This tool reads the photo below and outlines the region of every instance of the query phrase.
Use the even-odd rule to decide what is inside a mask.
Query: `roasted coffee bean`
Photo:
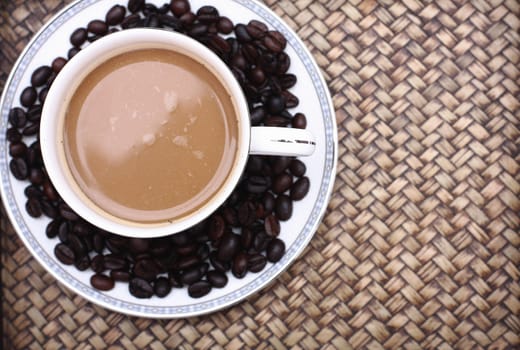
[[[75,255],[72,249],[65,244],[61,243],[60,243],[56,245],[54,249],[54,253],[56,257],[59,261],[65,265],[73,265],[75,260]]]
[[[290,196],[292,200],[297,201],[303,199],[307,194],[309,190],[310,186],[310,181],[308,177],[301,177],[301,178],[297,180],[291,188],[290,191]]]
[[[180,281],[181,273],[182,272],[176,271],[172,271],[168,272],[168,278],[170,285],[174,288],[182,288],[183,286],[182,282]]]
[[[265,119],[264,125],[266,126],[277,127],[284,127],[290,124],[291,124],[291,120],[288,118],[281,116],[270,116]]]
[[[225,231],[225,222],[221,215],[215,215],[211,217],[210,221],[209,230],[208,234],[210,239],[214,241],[219,240],[224,235]]]
[[[153,281],[160,272],[159,266],[157,264],[154,260],[145,258],[137,261],[133,267],[133,274],[137,277],[143,278],[148,281]]]
[[[220,17],[217,24],[217,28],[220,33],[225,34],[229,34],[233,31],[234,27],[234,25],[232,21],[227,17],[221,16],[223,17]]]
[[[267,245],[269,242],[269,238],[265,232],[261,231],[261,232],[256,233],[255,238],[254,236],[252,248],[257,252],[262,252],[266,249]]]
[[[31,86],[27,86],[22,92],[20,96],[20,102],[23,107],[30,108],[35,102],[37,98],[37,92],[35,88]]]
[[[115,254],[108,254],[104,256],[103,260],[104,268],[107,270],[125,270],[129,268],[129,265],[127,260],[122,256]]]
[[[197,251],[196,255],[199,257],[200,261],[205,261],[209,258],[210,250],[207,244],[203,243],[205,244],[200,245],[198,250]]]
[[[58,211],[56,207],[49,201],[45,200],[41,200],[40,203],[42,211],[43,214],[48,217],[52,219],[57,218],[58,216]]]
[[[150,241],[149,239],[135,238],[131,238],[129,241],[129,248],[131,253],[138,254],[143,253],[149,250],[150,248]]]
[[[204,275],[203,270],[199,265],[194,266],[188,269],[183,272],[180,279],[183,284],[188,284],[186,285],[192,284],[200,280],[201,280]]]
[[[156,14],[150,14],[145,17],[143,25],[144,27],[155,28],[161,28],[162,26],[160,21]]]
[[[154,290],[151,284],[146,280],[141,278],[135,277],[130,280],[129,285],[129,290],[130,294],[138,298],[144,299],[145,298],[151,298],[154,294]]]
[[[35,197],[37,198],[41,198],[43,195],[42,191],[39,186],[31,185],[29,186],[28,186],[24,189],[24,193],[27,198]]]
[[[201,37],[206,34],[207,34],[208,30],[208,25],[201,23],[197,23],[192,26],[188,32],[188,34],[189,36],[194,38]]]
[[[250,81],[255,85],[260,86],[265,83],[266,79],[266,76],[264,72],[261,67],[257,66],[253,68],[249,74]]]
[[[271,96],[267,99],[266,107],[267,111],[271,114],[279,114],[285,110],[286,106],[286,102],[283,96],[275,95]]]
[[[251,224],[257,219],[256,214],[256,208],[255,204],[251,201],[246,201],[239,207],[238,212],[238,219],[240,224],[246,226],[250,225]]]
[[[272,162],[272,170],[274,175],[278,175],[282,174],[285,170],[289,168],[289,166],[294,158],[286,156],[282,156],[278,157],[275,157]]]
[[[76,235],[72,234],[70,234],[68,238],[68,244],[70,248],[74,251],[76,258],[82,257],[83,256],[87,254],[87,248],[85,243],[81,238]]]
[[[131,13],[135,13],[139,11],[143,10],[143,9],[145,5],[145,0],[129,0],[127,5],[128,9]]]
[[[8,142],[14,143],[18,142],[22,140],[22,136],[20,132],[14,127],[10,127],[12,128],[7,129],[6,134],[6,138]]]
[[[228,42],[223,38],[215,34],[211,34],[208,39],[207,46],[218,55],[221,57],[224,57],[230,52],[231,48]]]
[[[105,241],[105,245],[111,253],[118,254],[122,254],[122,253],[127,251],[128,247],[127,246],[127,241],[123,238],[119,236],[108,236],[108,237]]]
[[[218,256],[217,251],[212,251],[214,252],[211,252],[209,257],[211,265],[217,270],[221,272],[225,272],[229,270],[231,267],[231,265],[229,261],[222,261],[218,259]]]
[[[265,218],[264,225],[265,230],[266,234],[272,237],[276,237],[280,234],[281,226],[280,228],[280,223],[276,216],[274,215],[270,215]]]
[[[266,249],[266,254],[267,260],[274,263],[279,261],[283,256],[285,252],[285,243],[281,240],[277,238],[276,238],[272,240],[271,240],[268,245]]]
[[[88,34],[87,29],[83,28],[76,28],[78,29],[74,30],[70,37],[70,43],[75,47],[80,47],[86,42]]]
[[[57,192],[52,184],[49,180],[45,180],[42,186],[44,195],[50,200],[53,201],[57,201],[59,198],[59,196]]]
[[[217,259],[223,262],[231,261],[238,252],[240,248],[240,237],[233,233],[228,233],[223,236],[218,249]]]
[[[260,55],[258,51],[257,47],[250,43],[247,43],[242,45],[241,52],[244,57],[248,62],[252,64],[256,64],[258,59]],[[265,67],[261,67],[267,72],[268,72],[265,68]]]
[[[90,225],[85,221],[77,221],[73,223],[72,228],[72,232],[77,235],[81,237],[86,237],[91,235],[92,229]]]
[[[10,170],[12,174],[15,178],[19,180],[24,180],[28,178],[29,172],[26,162],[23,158],[14,158],[10,160],[9,165]]]
[[[248,259],[246,254],[244,253],[238,253],[233,260],[232,268],[231,270],[233,275],[238,278],[243,278],[247,274],[248,266]]]
[[[266,53],[266,54],[261,55],[259,59],[259,64],[263,69],[266,73],[271,74],[275,72],[277,68],[278,64],[277,59],[275,55],[270,53]]]
[[[247,43],[252,41],[252,38],[248,32],[247,29],[246,25],[240,23],[240,24],[235,25],[234,32],[235,32],[236,38],[240,43]]]
[[[237,226],[238,224],[238,217],[236,212],[233,208],[229,207],[226,207],[222,209],[222,215],[226,223],[232,226]]]
[[[215,7],[206,5],[199,8],[196,13],[198,20],[202,23],[211,24],[209,23],[214,23],[218,22],[220,18],[218,10]]]
[[[33,136],[37,134],[38,134],[40,125],[39,123],[29,123],[22,131],[22,135],[27,136]]]
[[[255,39],[259,39],[263,38],[266,34],[268,30],[268,28],[266,24],[257,20],[252,20],[247,24],[246,28],[248,33],[251,37]]]
[[[74,266],[80,271],[86,271],[90,266],[90,259],[88,255],[84,255],[80,257],[74,262]]]
[[[198,244],[194,243],[193,243],[182,246],[179,246],[175,248],[175,252],[180,255],[184,256],[191,255],[195,254],[198,249]]]
[[[59,208],[60,215],[66,220],[75,221],[79,219],[79,217],[67,204],[63,203],[61,203],[58,208]]]
[[[64,58],[62,57],[58,57],[53,60],[51,65],[52,69],[55,73],[59,73],[63,68],[67,62],[68,61]]]
[[[104,256],[100,254],[99,255],[95,255],[91,260],[91,268],[94,272],[99,273],[103,272],[104,270]]]
[[[38,104],[36,104],[29,108],[26,114],[27,120],[31,122],[39,122],[41,117],[42,110],[42,106]]]
[[[263,168],[264,162],[262,156],[249,156],[249,158],[246,167],[246,173],[249,174],[261,174]]]
[[[296,113],[292,121],[292,127],[294,128],[305,129],[307,125],[307,121],[305,115],[301,113]]]
[[[38,199],[33,197],[28,199],[25,206],[27,213],[32,217],[37,218],[41,216],[42,215],[42,211],[41,207],[40,202]]]
[[[291,63],[290,58],[290,57],[287,53],[283,52],[279,53],[277,58],[278,64],[276,71],[276,74],[280,76],[286,74],[289,69]]]
[[[126,270],[113,270],[111,271],[110,272],[110,277],[115,281],[127,282],[129,281],[131,277],[130,273]]]
[[[124,29],[136,28],[139,24],[140,20],[141,20],[139,15],[137,14],[132,14],[126,17],[125,17],[121,23],[121,27]]]
[[[287,41],[286,40],[284,36],[280,32],[276,31],[268,31],[264,38],[263,39],[263,44],[264,44],[266,48],[275,53],[279,53],[283,51],[285,49]]]
[[[39,87],[45,84],[49,78],[52,72],[52,71],[51,67],[47,66],[40,66],[32,73],[31,78],[31,85],[35,87]]]
[[[299,100],[295,95],[290,92],[286,90],[285,90],[281,92],[286,102],[286,108],[293,108],[298,106],[299,104]]]
[[[68,221],[63,221],[59,227],[58,232],[58,237],[61,243],[68,243],[69,234],[70,230],[70,225]]]
[[[188,287],[188,294],[193,298],[198,298],[202,297],[210,293],[212,287],[210,283],[207,281],[200,281],[193,284]]]
[[[93,34],[102,36],[108,33],[108,25],[104,21],[98,20],[93,20],[88,23],[87,27],[87,31]]]
[[[61,223],[61,221],[57,219],[53,219],[55,220],[50,221],[46,227],[46,236],[51,239],[57,237],[58,233],[58,229]]]
[[[189,12],[191,8],[190,9],[190,4],[188,0],[172,0],[171,3],[170,8],[172,12],[175,16],[179,17]]]
[[[250,228],[246,227],[245,227],[241,229],[240,239],[241,245],[244,250],[245,250],[249,249],[252,245],[254,237],[254,233],[253,232]]]
[[[184,231],[179,233],[178,233],[171,236],[170,239],[172,243],[173,244],[178,246],[185,245],[190,243],[190,237],[186,231]]]
[[[258,254],[253,254],[248,256],[248,271],[256,273],[262,271],[265,267],[267,263],[267,259],[264,255],[257,253]]]
[[[152,245],[150,249],[150,255],[151,253],[153,257],[162,257],[166,255],[170,252],[172,248],[170,242],[165,238],[159,238],[155,240],[154,240]]]
[[[247,61],[244,56],[240,53],[236,53],[231,57],[230,64],[232,67],[237,69],[243,72],[244,71],[248,68],[249,65]]]
[[[67,58],[70,59],[74,57],[78,52],[80,52],[81,49],[77,47],[74,47],[70,49],[67,54]]]
[[[153,285],[155,295],[161,298],[163,298],[167,296],[171,291],[171,286],[169,281],[168,278],[164,277],[160,277],[155,280],[154,285],[154,287]]]
[[[258,175],[254,175],[247,179],[247,191],[251,193],[260,194],[258,193],[263,193],[268,189],[270,184],[268,178]],[[248,221],[247,219],[246,222]]]
[[[116,25],[120,24],[123,20],[126,14],[126,8],[123,6],[119,5],[115,5],[106,13],[105,20],[106,24],[113,26]]]
[[[115,284],[114,280],[110,277],[102,274],[96,274],[90,277],[90,283],[96,290],[106,291],[110,290],[114,288]]]
[[[265,193],[263,197],[262,202],[266,215],[267,215],[273,212],[275,208],[275,202],[276,204],[275,198],[271,193],[267,192],[268,193]]]
[[[206,277],[208,281],[213,287],[218,288],[222,288],[226,286],[228,282],[228,279],[225,273],[216,270],[212,270],[207,272]]]
[[[186,28],[190,26],[195,22],[197,18],[195,14],[193,12],[189,11],[179,17],[180,22],[186,27]]]
[[[27,153],[27,145],[23,142],[14,142],[9,144],[9,155],[12,157],[16,158],[21,157],[25,157]]]
[[[146,16],[148,16],[154,14],[154,15],[158,13],[158,7],[155,5],[150,3],[146,3],[146,1],[143,10],[142,8],[142,13]]]
[[[276,199],[275,208],[275,212],[279,220],[285,221],[289,219],[292,215],[292,208],[293,210],[292,201],[287,195],[281,194]]]
[[[45,101],[48,94],[49,88],[50,87],[44,87],[38,94],[38,101],[43,104]]]
[[[194,266],[200,263],[201,259],[197,256],[195,255],[192,255],[188,256],[182,257],[177,260],[175,264],[175,268],[178,270],[184,270]]]
[[[165,14],[159,14],[158,17],[157,17],[159,21],[163,26],[171,28],[175,31],[179,31],[182,29],[182,25],[181,21],[177,18],[173,16]]]
[[[266,117],[266,113],[264,107],[262,106],[257,106],[259,107],[255,107],[250,113],[250,118],[252,126],[253,125],[258,125],[263,122],[264,118]]]
[[[290,189],[293,183],[293,179],[291,175],[286,172],[283,172],[275,177],[272,184],[272,191],[276,194],[281,194],[285,192]]]
[[[93,247],[94,251],[98,253],[98,254],[102,254],[105,247],[105,238],[99,233],[97,233],[93,235]]]
[[[297,77],[293,74],[282,74],[278,79],[279,82],[282,89],[286,90],[291,88],[295,85],[297,81]]]

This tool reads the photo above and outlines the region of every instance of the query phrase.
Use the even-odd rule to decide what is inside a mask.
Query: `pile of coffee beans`
[[[305,114],[299,113],[293,114],[288,110],[298,106],[299,99],[288,90],[296,84],[297,77],[289,72],[290,58],[285,52],[286,39],[280,32],[270,30],[266,24],[256,20],[235,24],[212,6],[204,6],[194,11],[187,0],[174,0],[159,7],[141,0],[130,0],[126,6],[115,4],[106,14],[105,18],[90,21],[86,26],[76,29],[70,36],[71,47],[66,58],[58,57],[48,66],[39,67],[32,73],[30,86],[26,87],[20,95],[20,106],[10,109],[7,137],[11,159],[9,165],[14,178],[30,183],[25,189],[27,214],[35,218],[45,215],[51,219],[45,231],[48,238],[58,240],[54,252],[57,259],[65,265],[74,265],[79,271],[92,270],[91,285],[96,289],[105,291],[113,288],[116,282],[128,283],[130,293],[137,298],[165,297],[175,288],[187,287],[188,294],[195,299],[210,293],[212,288],[223,288],[228,283],[228,271],[236,278],[242,278],[249,272],[256,273],[262,271],[268,262],[278,262],[285,253],[285,244],[279,237],[282,222],[292,218],[293,202],[303,199],[309,190],[310,182],[306,175],[306,165],[298,159],[288,157],[250,156],[241,181],[228,199],[216,212],[203,222],[183,232],[163,238],[143,239],[122,237],[95,227],[77,215],[59,196],[48,177],[42,159],[39,140],[40,115],[47,93],[56,76],[67,62],[86,45],[109,33],[129,28],[146,27],[161,28],[182,33],[199,41],[216,53],[229,67],[242,87],[248,101],[252,125],[281,126],[305,128],[307,123]]]

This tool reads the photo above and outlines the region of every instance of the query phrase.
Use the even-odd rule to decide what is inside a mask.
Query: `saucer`
[[[46,238],[45,229],[50,219],[43,217],[36,219],[29,216],[26,211],[24,190],[28,183],[16,180],[9,171],[8,143],[6,137],[9,110],[19,105],[19,97],[23,89],[30,84],[30,76],[37,67],[50,64],[56,56],[66,57],[70,47],[69,36],[79,26],[86,26],[92,19],[103,19],[107,11],[114,5],[125,3],[115,0],[77,0],[55,16],[36,34],[17,60],[6,83],[0,103],[0,160],[1,196],[10,220],[18,234],[31,253],[54,277],[71,290],[94,303],[115,311],[135,316],[155,318],[180,318],[210,313],[237,303],[265,287],[274,280],[296,260],[310,241],[324,216],[334,183],[337,158],[337,130],[333,105],[327,86],[313,57],[294,31],[266,6],[253,0],[191,0],[192,9],[196,9],[204,5],[212,5],[219,9],[220,14],[228,17],[236,23],[246,23],[253,19],[263,21],[272,29],[280,31],[287,39],[287,52],[291,59],[290,72],[298,76],[298,83],[290,91],[300,99],[300,105],[291,112],[302,112],[307,116],[308,128],[315,134],[317,146],[313,156],[300,158],[307,166],[307,174],[311,184],[309,192],[303,200],[294,203],[293,217],[282,224],[280,238],[286,243],[286,253],[280,261],[274,264],[269,263],[260,273],[249,273],[242,279],[237,279],[230,274],[227,286],[221,289],[214,289],[207,295],[198,299],[189,298],[186,289],[175,289],[165,298],[136,299],[128,291],[128,284],[117,282],[113,291],[101,292],[93,288],[89,282],[92,271],[81,272],[72,266],[65,266],[56,259],[53,252],[58,239]],[[161,6],[165,0],[147,1]]]

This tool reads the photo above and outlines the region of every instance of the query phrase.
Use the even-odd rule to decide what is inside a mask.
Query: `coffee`
[[[73,94],[68,107],[64,124],[64,147],[65,157],[73,177],[81,190],[95,205],[111,215],[130,221],[145,223],[172,221],[192,213],[206,204],[223,185],[234,164],[238,139],[238,123],[232,100],[223,84],[203,65],[184,55],[163,49],[141,49],[113,57],[100,65],[87,75]]]

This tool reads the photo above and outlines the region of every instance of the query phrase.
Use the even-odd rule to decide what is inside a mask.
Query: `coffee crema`
[[[164,49],[141,49],[122,54],[105,61],[88,74],[72,95],[64,122],[64,149],[65,157],[73,178],[86,197],[105,212],[119,218],[139,223],[154,223],[172,221],[189,215],[209,202],[226,181],[235,161],[238,143],[238,121],[231,97],[218,78],[203,65],[187,56]]]

